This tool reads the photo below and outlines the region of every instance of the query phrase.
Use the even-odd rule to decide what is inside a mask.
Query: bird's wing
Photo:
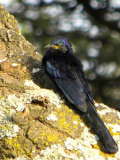
[[[46,70],[51,77],[55,82],[60,89],[68,100],[73,104],[77,106],[82,112],[86,112],[87,108],[87,105],[85,105],[86,95],[84,91],[83,85],[80,78],[79,77],[76,70],[70,64],[66,62],[64,58],[57,57],[55,58],[51,57],[53,58],[48,58],[50,59],[46,61]]]

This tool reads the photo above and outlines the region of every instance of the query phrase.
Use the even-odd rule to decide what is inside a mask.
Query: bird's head
[[[59,36],[57,37],[51,41],[52,42],[48,45],[44,47],[47,48],[48,48],[54,51],[58,51],[62,53],[67,53],[65,52],[72,53],[72,50],[71,45],[67,38]]]

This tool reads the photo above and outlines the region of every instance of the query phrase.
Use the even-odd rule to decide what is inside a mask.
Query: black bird
[[[87,82],[86,77],[83,71],[82,63],[77,59],[73,53],[71,45],[68,40],[69,39],[59,36],[58,37],[52,40],[50,44],[45,47],[49,48],[46,53],[47,54],[43,57],[42,64],[45,69],[45,71],[48,75],[59,88],[67,99],[72,104],[76,107],[82,112],[83,112],[90,123],[94,131],[97,135],[102,143],[104,151],[108,153],[114,153],[118,151],[118,149],[117,145],[111,135],[109,131],[106,127],[102,120],[97,113],[94,103],[92,94],[90,90]]]

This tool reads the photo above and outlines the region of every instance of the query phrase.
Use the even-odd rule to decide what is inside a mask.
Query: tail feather
[[[92,126],[93,129],[95,133],[96,133],[103,145],[103,147],[105,151],[105,152],[110,153],[116,153],[118,150],[117,144],[116,144],[109,131],[105,125],[102,120],[98,115],[95,109],[93,109],[93,105],[92,107],[88,107],[89,109],[89,111],[87,111],[86,116],[88,120]]]

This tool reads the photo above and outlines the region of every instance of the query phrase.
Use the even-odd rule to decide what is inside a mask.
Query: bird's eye
[[[66,46],[62,46],[63,53],[64,52],[68,51],[67,50],[67,47]]]

